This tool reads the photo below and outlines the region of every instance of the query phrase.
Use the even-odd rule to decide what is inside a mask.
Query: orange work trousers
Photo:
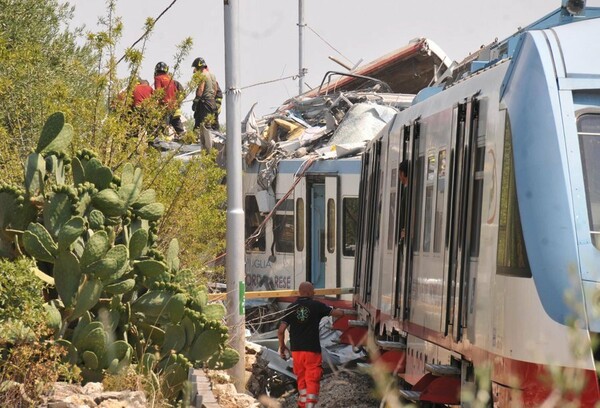
[[[299,408],[312,408],[316,406],[320,388],[320,382],[322,374],[322,357],[321,353],[305,351],[292,351],[293,363],[293,369],[294,373],[297,377],[297,384],[299,393],[298,404]]]

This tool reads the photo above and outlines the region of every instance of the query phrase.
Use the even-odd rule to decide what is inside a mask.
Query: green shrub
[[[0,260],[0,344],[23,337],[17,333],[31,334],[31,330],[37,330],[45,325],[43,292],[46,286],[34,273],[35,263],[29,259],[20,258],[15,261]]]

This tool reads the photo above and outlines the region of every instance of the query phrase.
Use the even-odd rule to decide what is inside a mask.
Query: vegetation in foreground
[[[128,50],[123,61],[129,64],[131,77],[121,80],[116,77],[117,59],[113,53],[123,25],[114,15],[115,1],[107,2],[106,31],[83,36],[83,30],[70,25],[72,7],[56,0],[4,0],[0,9],[0,54],[2,61],[0,80],[0,254],[0,406],[33,406],[55,380],[80,381],[104,380],[109,390],[120,384],[132,384],[151,393],[150,400],[172,403],[184,396],[188,366],[226,367],[237,361],[237,354],[226,346],[227,330],[222,324],[223,306],[206,304],[206,280],[223,278],[219,269],[207,264],[224,250],[225,200],[224,171],[216,165],[214,151],[183,163],[148,148],[148,141],[163,136],[165,111],[159,102],[160,94],[150,100],[143,116],[132,114],[129,94],[137,77],[143,54],[136,50]],[[191,45],[189,38],[179,46],[172,66],[176,67]],[[147,28],[150,33],[154,22],[149,18]],[[126,97],[116,98],[123,89]]]

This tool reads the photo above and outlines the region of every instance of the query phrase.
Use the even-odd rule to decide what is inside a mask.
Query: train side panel
[[[377,197],[377,204],[365,209],[359,250],[363,261],[357,265],[361,291],[356,297],[361,313],[380,336],[404,337],[407,344],[404,378],[411,384],[423,376],[427,363],[461,366],[461,383],[474,381],[470,373],[489,370],[497,401],[504,406],[538,406],[551,391],[541,378],[555,365],[581,376],[587,383],[580,401],[582,406],[592,406],[600,399],[591,342],[600,325],[593,301],[600,285],[600,193],[599,181],[600,132],[600,45],[589,41],[600,33],[600,22],[596,19],[522,34],[520,50],[511,60],[504,60],[397,114],[395,121],[371,145],[368,157],[381,157],[382,167],[370,163],[363,178],[370,198]],[[403,194],[408,196],[409,219],[407,240],[397,239],[399,203]],[[410,161],[411,185],[406,191],[393,182],[402,158]],[[586,351],[576,356],[572,354],[573,342]],[[576,318],[574,329],[567,326],[571,318]],[[396,249],[387,247],[388,241],[396,243]]]

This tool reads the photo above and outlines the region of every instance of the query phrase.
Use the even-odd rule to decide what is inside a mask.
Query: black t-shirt
[[[291,351],[308,351],[320,353],[321,351],[319,336],[319,326],[320,320],[324,317],[329,316],[332,308],[320,302],[307,297],[300,297],[286,309],[286,314],[282,321],[288,324],[290,332]]]

